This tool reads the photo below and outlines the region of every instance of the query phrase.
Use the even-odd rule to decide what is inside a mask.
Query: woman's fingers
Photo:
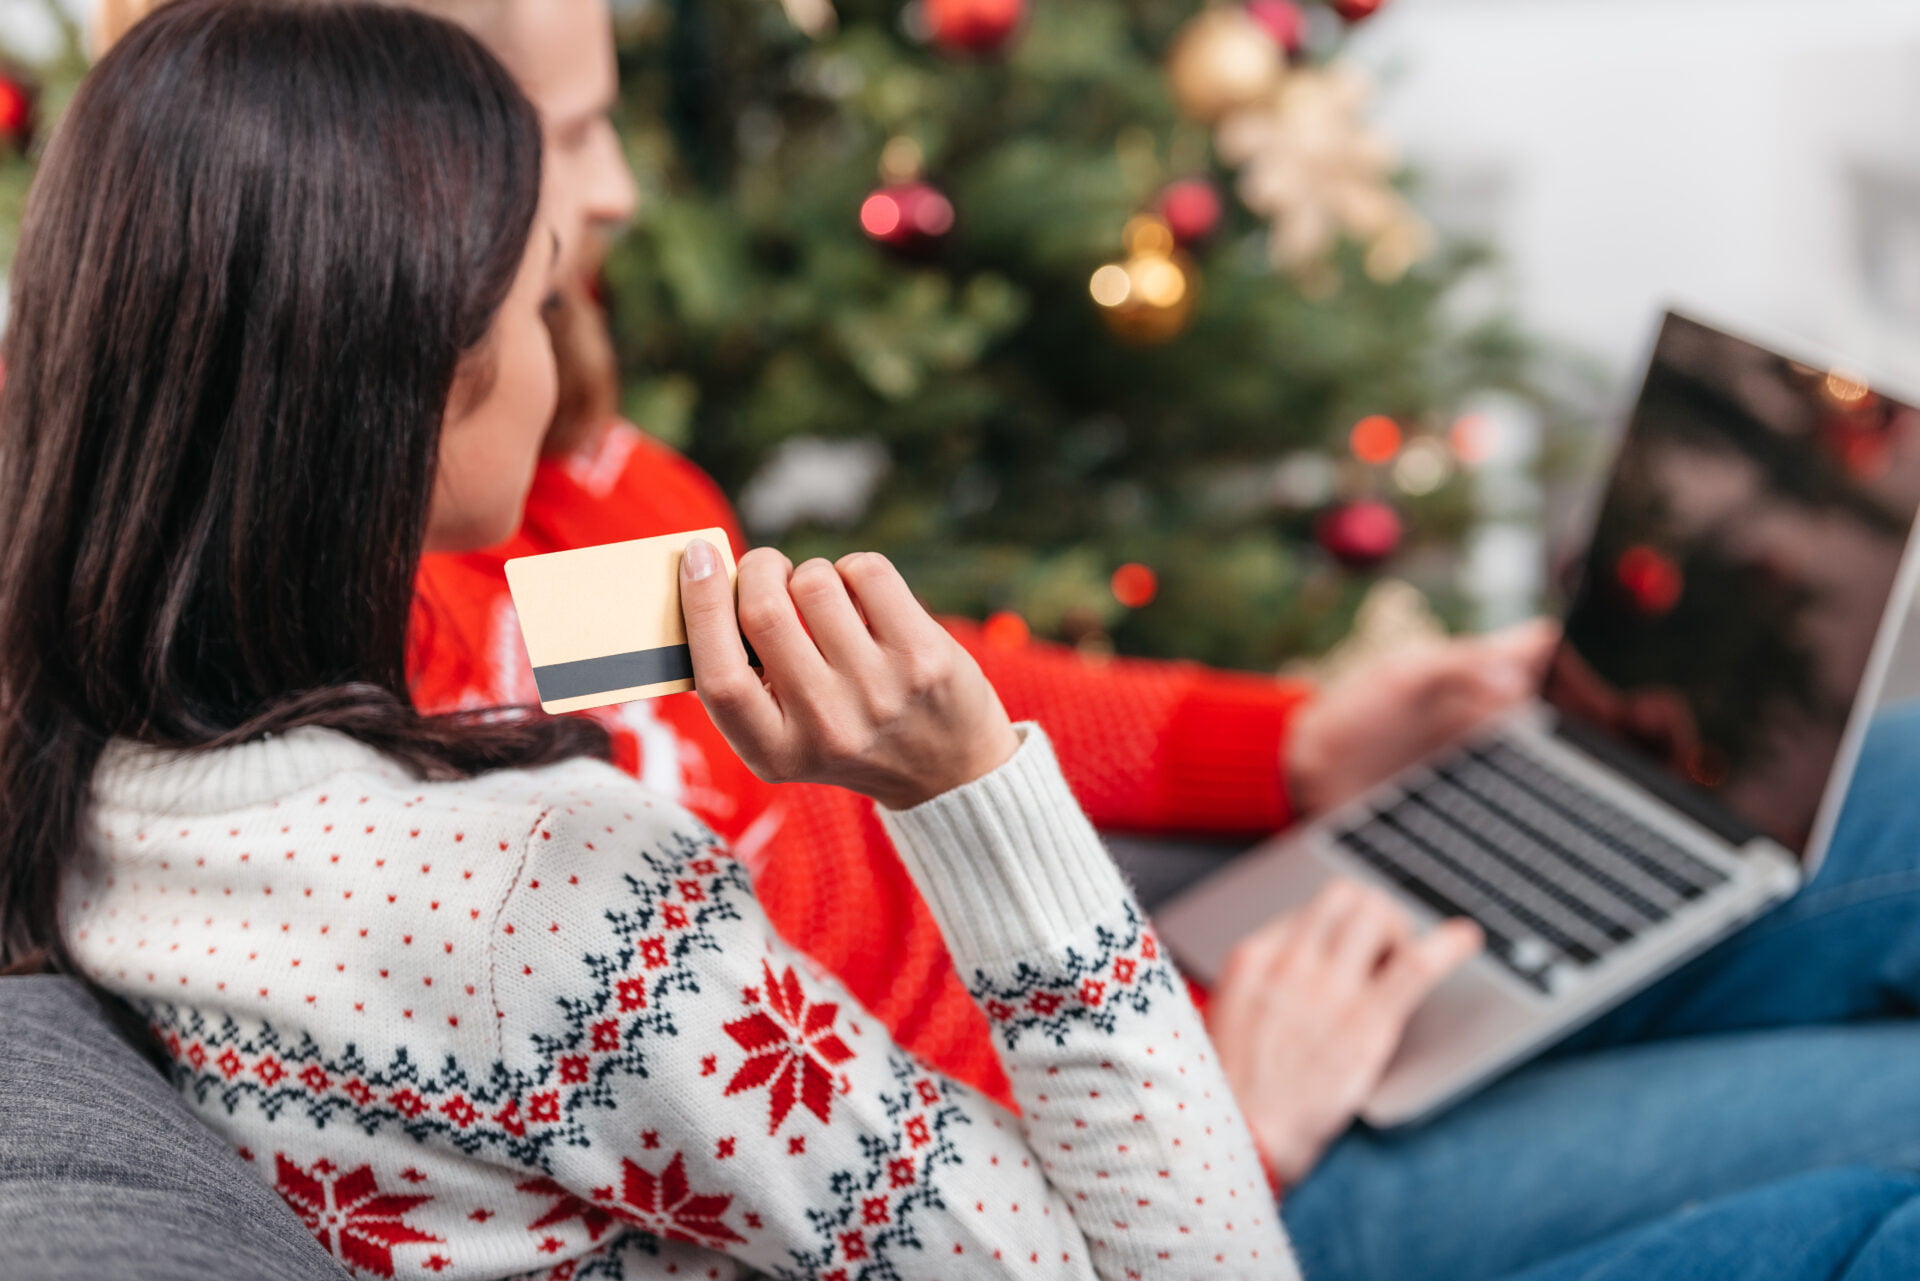
[[[1245,1043],[1250,1038],[1235,1033],[1250,1033],[1261,1021],[1260,1017],[1282,974],[1281,960],[1294,931],[1294,917],[1282,916],[1240,942],[1230,953],[1207,1010],[1209,1024],[1221,1030],[1235,1044]]]
[[[1387,1012],[1403,1025],[1436,987],[1484,947],[1484,934],[1472,921],[1457,919],[1443,922],[1425,936],[1397,949],[1380,974],[1378,992]]]
[[[891,649],[905,649],[917,643],[927,643],[945,635],[913,594],[902,576],[886,557],[874,552],[857,552],[842,558],[834,565],[863,615],[872,636],[882,645]]]
[[[741,752],[749,761],[777,746],[784,722],[779,707],[747,659],[735,606],[734,587],[721,570],[717,551],[704,540],[695,539],[684,552],[680,573],[682,606],[697,691],[716,723],[738,748],[750,746],[757,750]]]
[[[1347,984],[1358,986],[1371,980],[1384,959],[1412,939],[1413,927],[1408,915],[1384,893],[1369,887],[1360,887],[1352,910],[1329,941],[1330,955],[1335,973]]]
[[[840,574],[832,563],[818,558],[805,562],[792,572],[788,590],[820,653],[835,671],[858,676],[868,672],[878,657],[878,647],[856,609]]]
[[[1318,960],[1325,959],[1330,952],[1334,941],[1359,901],[1360,885],[1350,880],[1338,879],[1327,883],[1297,915],[1298,937],[1301,951],[1308,957]]]
[[[739,625],[759,657],[767,683],[778,700],[808,689],[818,690],[830,675],[826,661],[802,624],[790,592],[791,562],[779,552],[769,548],[755,548],[740,560],[737,581]]]
[[[696,672],[704,695],[711,678],[720,698],[707,700],[717,723],[762,778],[830,783],[858,791],[890,809],[906,809],[985,776],[1012,758],[1021,743],[998,696],[971,657],[919,606],[891,566],[878,556],[854,556],[836,567],[813,561],[796,572],[784,555],[760,548],[742,557],[737,578],[737,624],[763,668],[756,697],[737,680],[744,658],[737,638],[719,636],[729,621],[722,589],[687,574],[687,610],[707,671]],[[746,708],[746,718],[725,719],[729,708]],[[695,566],[707,564],[704,553],[689,558]]]

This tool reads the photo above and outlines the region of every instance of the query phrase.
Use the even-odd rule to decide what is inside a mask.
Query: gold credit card
[[[731,584],[736,571],[726,531],[713,528],[508,560],[505,569],[544,711],[562,713],[633,701],[693,689],[693,670],[680,603],[679,568],[686,545],[699,537],[713,546]]]

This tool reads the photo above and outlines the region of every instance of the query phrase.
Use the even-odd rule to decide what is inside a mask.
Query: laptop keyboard
[[[1488,954],[1531,987],[1550,994],[1564,978],[1593,964],[1728,879],[1727,875],[1515,744],[1500,739],[1450,758],[1396,799],[1332,834],[1342,849],[1440,915],[1472,917],[1486,932]]]

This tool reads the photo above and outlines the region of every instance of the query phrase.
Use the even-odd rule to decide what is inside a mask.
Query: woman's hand
[[[1284,1186],[1297,1185],[1353,1120],[1381,1078],[1414,1011],[1439,983],[1479,950],[1483,941],[1479,927],[1465,920],[1448,921],[1420,938],[1407,914],[1382,891],[1344,879],[1328,885],[1309,905],[1276,921],[1241,943],[1231,954],[1208,1007],[1208,1022],[1225,1072],[1274,1177]]]
[[[756,548],[740,560],[736,601],[712,547],[698,539],[688,547],[681,569],[682,601],[698,691],[714,722],[744,761],[764,780],[825,782],[859,792],[892,809],[905,809],[974,780],[1006,763],[1019,742],[997,695],[970,656],[924,610],[890,562],[877,553],[855,553],[835,563],[814,559],[796,568],[778,551]],[[749,665],[741,641],[743,631],[762,664],[758,673]]]

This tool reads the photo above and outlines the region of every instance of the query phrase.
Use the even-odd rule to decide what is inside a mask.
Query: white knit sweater
[[[1296,1273],[1247,1132],[1183,988],[1061,779],[1045,735],[1027,726],[1016,758],[990,776],[887,821],[996,1037],[1022,1111],[1018,1117],[915,1062],[839,986],[772,933],[743,870],[696,820],[595,761],[429,784],[352,738],[312,729],[220,752],[173,755],[116,743],[96,778],[97,859],[66,885],[65,937],[87,974],[149,1015],[187,1100],[275,1187],[333,1254],[364,1276],[419,1276],[951,1278],[997,1276],[1137,1278],[1290,1277]]]

